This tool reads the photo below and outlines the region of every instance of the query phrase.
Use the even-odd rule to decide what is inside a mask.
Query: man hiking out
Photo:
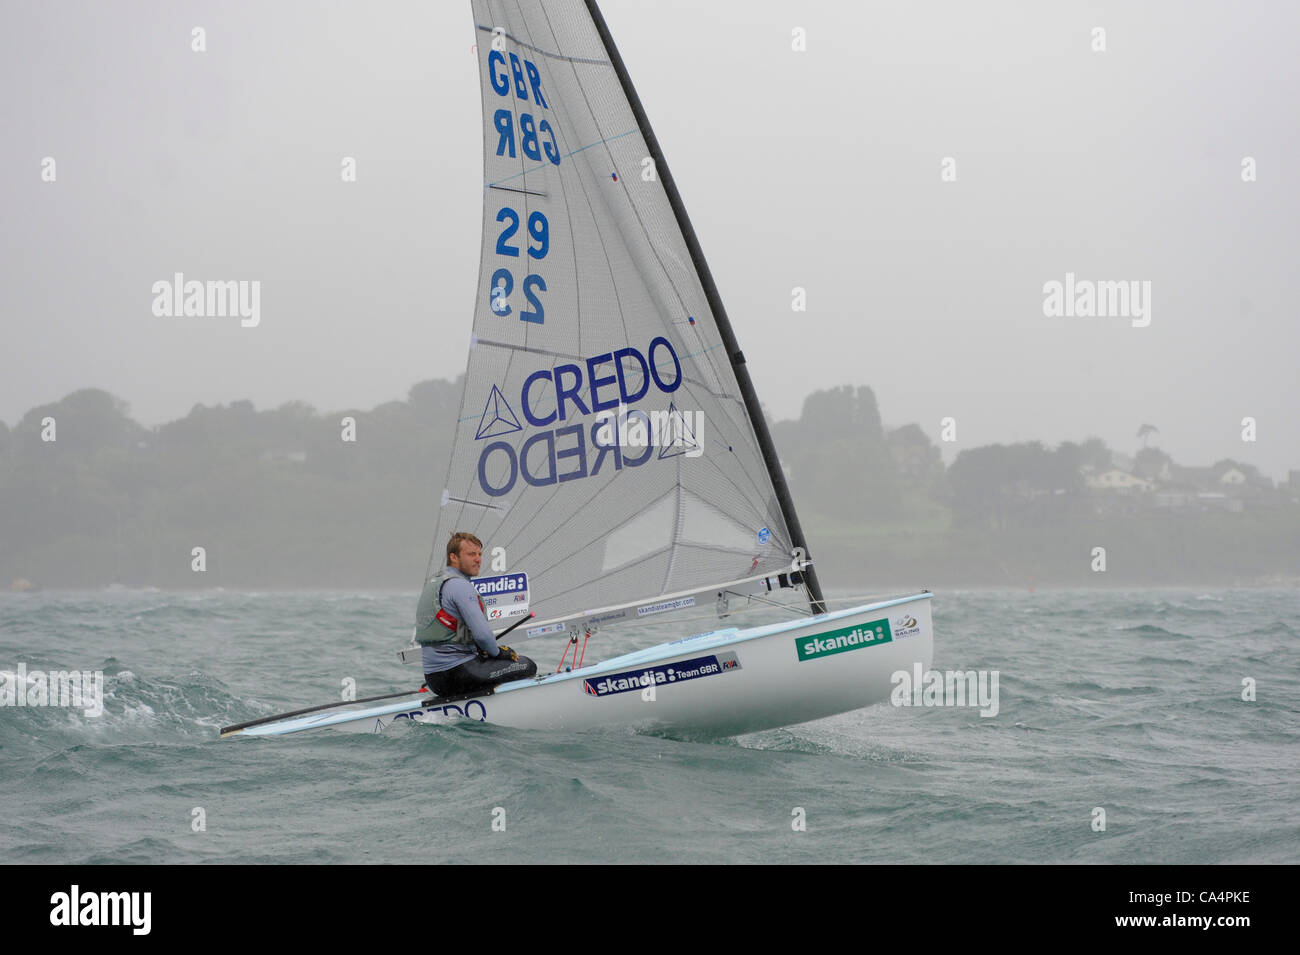
[[[426,582],[417,607],[415,638],[422,648],[422,662],[427,684],[440,697],[487,689],[501,683],[532,677],[538,671],[535,662],[498,643],[490,627],[482,600],[470,580],[480,572],[482,557],[482,542],[472,534],[457,531],[447,544],[447,567]]]

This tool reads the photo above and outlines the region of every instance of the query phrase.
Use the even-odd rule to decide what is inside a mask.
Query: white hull
[[[377,733],[398,719],[434,723],[466,718],[519,728],[579,730],[618,725],[691,734],[726,736],[801,723],[888,700],[896,671],[930,670],[934,648],[929,592],[818,616],[743,630],[729,629],[695,636],[628,654],[574,671],[497,686],[495,694],[425,707],[426,695],[386,705],[326,711],[244,729],[229,735],[278,735],[327,726],[357,732]]]

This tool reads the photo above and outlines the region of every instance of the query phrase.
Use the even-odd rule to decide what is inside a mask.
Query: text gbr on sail
[[[497,156],[517,157],[516,142],[526,158],[541,162],[543,152],[552,165],[560,165],[561,159],[552,127],[547,119],[536,120],[531,112],[519,112],[517,125],[513,109],[501,108],[495,111],[492,123],[498,134]],[[522,60],[513,52],[508,54],[510,69],[506,68],[507,55],[493,48],[487,58],[490,86],[500,96],[509,98],[513,94],[516,101],[522,103],[534,102],[539,110],[549,110],[541,88],[540,74],[535,64],[528,60]]]

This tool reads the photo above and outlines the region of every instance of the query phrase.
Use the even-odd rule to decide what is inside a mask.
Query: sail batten
[[[545,0],[533,3],[473,0],[483,109],[484,153],[483,233],[471,345],[430,571],[441,566],[445,541],[456,530],[469,530],[484,540],[484,570],[528,571],[537,616],[567,620],[587,607],[633,606],[669,593],[701,593],[699,582],[787,572],[795,546],[780,485],[774,480],[746,377],[734,365],[738,351],[695,243],[675,208],[671,182],[639,107],[628,95],[618,60],[595,11],[579,0]]]
[[[551,59],[582,63],[599,66],[611,66],[608,60],[602,60],[569,56],[554,51],[546,50],[521,40],[508,32],[502,31],[503,36],[520,47]],[[477,29],[490,35],[496,33],[496,28],[480,24],[476,24]]]

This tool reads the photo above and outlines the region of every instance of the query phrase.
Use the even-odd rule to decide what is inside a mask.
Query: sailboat
[[[563,644],[562,667],[476,695],[443,699],[421,692],[320,707],[225,728],[222,735],[277,735],[326,726],[376,733],[398,721],[477,720],[524,728],[579,729],[622,725],[700,734],[730,735],[810,721],[888,699],[894,672],[930,667],[934,639],[928,591],[838,610],[829,608],[747,366],[671,174],[595,0],[472,0],[483,108],[484,211],[479,284],[462,401],[426,580],[440,571],[450,534],[467,530],[483,540],[490,620],[515,620],[529,647]],[[587,641],[600,629],[661,619],[688,608],[725,610],[731,601],[768,600],[783,591],[807,597],[807,614],[757,627],[716,629],[586,665]]]

